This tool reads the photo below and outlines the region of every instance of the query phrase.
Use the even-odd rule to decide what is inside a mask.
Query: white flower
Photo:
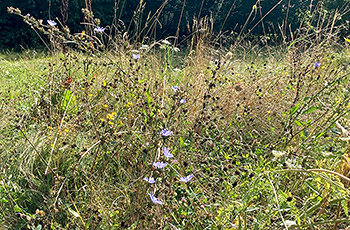
[[[157,198],[155,197],[153,193],[149,193],[149,195],[153,203],[161,205],[163,204],[162,201],[161,201]]]
[[[171,43],[167,40],[162,40],[162,43],[166,45],[170,45]]]
[[[285,224],[288,228],[293,226],[297,226],[297,223],[294,221],[289,220],[285,220],[283,225],[283,223],[280,225],[283,226]]]
[[[54,26],[58,24],[54,21],[52,20],[47,20],[47,22],[50,26]]]
[[[149,183],[155,183],[156,181],[154,178],[150,177],[149,178],[146,177],[142,179],[146,181]]]
[[[187,183],[188,182],[194,177],[193,174],[191,174],[185,177],[181,177],[179,180],[180,182],[184,182]]]
[[[94,28],[94,31],[98,33],[103,33],[105,30],[105,28],[101,27],[98,27]]]
[[[323,150],[322,155],[326,157],[331,156],[334,154],[332,152],[328,152],[324,151]]]
[[[167,166],[167,163],[161,162],[153,162],[153,164],[152,164],[155,168],[159,168],[159,169],[163,168]]]
[[[139,48],[142,50],[146,50],[150,47],[147,45],[143,45]]]
[[[163,150],[164,156],[168,158],[173,158],[174,157],[172,153],[170,152],[168,148],[164,147]]]
[[[288,159],[285,161],[285,165],[286,164],[288,168],[293,169],[300,169],[302,168],[301,165],[297,164],[296,159]]]
[[[275,158],[280,158],[286,155],[288,153],[284,151],[280,151],[272,150],[272,153]]]
[[[180,89],[179,88],[178,86],[173,86],[171,87],[175,93],[176,92]]]

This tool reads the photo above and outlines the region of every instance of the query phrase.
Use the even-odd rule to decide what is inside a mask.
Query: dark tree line
[[[113,24],[118,25],[118,30],[127,31],[131,37],[135,34],[159,38],[178,35],[180,39],[190,33],[190,28],[194,21],[207,17],[212,19],[215,33],[233,31],[237,34],[241,31],[246,32],[253,28],[251,33],[255,35],[278,34],[288,28],[297,29],[300,22],[307,12],[315,10],[315,7],[331,12],[338,8],[344,9],[343,7],[350,3],[346,0],[252,0],[127,0],[14,0],[0,0],[0,48],[36,47],[41,45],[41,41],[31,28],[23,22],[22,18],[6,13],[6,7],[11,6],[21,9],[22,13],[31,15],[44,20],[57,18],[74,32],[80,32],[85,28],[81,23],[84,19],[80,9],[88,7],[87,2],[91,1],[91,7],[95,17],[101,19],[101,27]],[[342,16],[338,23],[345,22],[350,19],[349,14]]]

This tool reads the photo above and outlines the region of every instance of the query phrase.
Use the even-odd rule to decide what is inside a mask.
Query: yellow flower
[[[132,102],[128,102],[125,106],[127,108],[131,107],[133,104]]]
[[[111,114],[107,114],[107,119],[110,120],[114,120],[114,114],[113,113]]]
[[[85,32],[85,30],[83,30],[80,35],[80,39],[81,38],[84,36]]]

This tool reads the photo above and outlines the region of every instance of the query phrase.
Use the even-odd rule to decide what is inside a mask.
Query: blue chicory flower
[[[179,88],[178,86],[172,86],[173,91],[176,92],[180,89]]]
[[[315,67],[318,68],[322,65],[321,64],[320,62],[315,62]]]
[[[161,162],[153,162],[152,166],[153,165],[155,167],[160,169],[166,167],[167,165],[167,163]]]
[[[169,136],[173,134],[173,132],[166,129],[163,130],[159,133],[163,136]]]
[[[149,178],[146,177],[142,179],[146,181],[149,183],[151,183],[151,184],[156,182],[156,180],[154,178],[150,177]]]
[[[47,20],[47,22],[50,26],[54,26],[58,24],[54,21],[52,20]]]
[[[132,54],[133,59],[138,60],[136,59],[140,59],[140,54],[134,54],[136,53]]]
[[[180,102],[182,104],[186,103],[186,99],[181,99]]]
[[[173,158],[174,157],[172,153],[170,153],[169,149],[165,147],[163,149],[164,156],[168,158]]]
[[[155,198],[153,193],[149,193],[149,195],[153,203],[161,205],[164,203],[158,199],[156,197]]]
[[[188,182],[194,177],[193,174],[191,174],[186,177],[182,177],[178,180],[181,182],[183,182],[187,183]]]
[[[103,33],[105,29],[106,28],[101,27],[98,27],[94,28],[94,31],[98,33]]]

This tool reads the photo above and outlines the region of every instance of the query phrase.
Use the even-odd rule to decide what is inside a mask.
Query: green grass
[[[349,225],[348,205],[350,168],[347,142],[339,140],[340,132],[335,126],[336,120],[346,127],[349,120],[349,50],[344,48],[334,55],[334,49],[314,45],[306,50],[270,51],[252,49],[246,52],[240,51],[229,53],[208,48],[180,56],[169,47],[162,50],[156,47],[149,52],[142,51],[140,60],[133,60],[130,51],[87,54],[72,52],[54,55],[4,54],[0,56],[1,119],[0,128],[0,148],[1,156],[0,193],[1,227],[9,229],[93,229],[320,229],[344,228]],[[155,169],[151,163],[156,161],[168,162],[168,166],[163,169]],[[162,148],[167,146],[174,155],[174,159],[165,159]],[[179,177],[194,174],[193,180],[185,184],[179,181]],[[149,196],[151,191],[164,205],[153,204]],[[173,135],[163,138],[159,133],[164,129],[172,130]],[[157,178],[156,184],[148,184],[143,177]],[[322,62],[320,69],[313,66],[316,61]],[[171,87],[176,85],[181,89],[175,93]],[[184,97],[186,104],[179,103]]]

